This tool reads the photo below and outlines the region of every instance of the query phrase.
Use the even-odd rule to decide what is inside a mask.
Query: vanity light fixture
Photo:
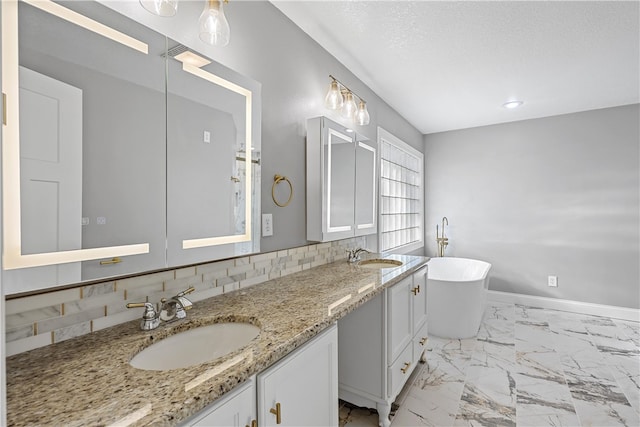
[[[229,43],[230,37],[230,27],[223,10],[223,2],[228,4],[228,0],[206,0],[204,9],[198,21],[199,38],[205,43],[216,46],[225,46]],[[177,12],[179,0],[138,0],[144,9],[157,16],[168,17],[174,16]]]
[[[370,117],[366,107],[366,102],[358,95],[338,80],[333,75],[328,75],[332,80],[329,89],[325,98],[325,106],[330,109],[335,110],[341,110],[341,115],[346,118],[353,121],[357,124],[362,126],[370,124]],[[354,98],[358,98],[357,105]]]
[[[513,100],[514,101],[510,101],[503,104],[503,107],[507,109],[514,109],[522,105],[523,105],[524,102],[523,101]]]

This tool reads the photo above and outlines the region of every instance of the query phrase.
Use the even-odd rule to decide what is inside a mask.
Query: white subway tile
[[[25,297],[6,301],[5,306],[5,314],[8,315],[30,311],[45,307],[48,307],[68,301],[72,301],[80,299],[80,291],[79,287],[74,289],[70,289]]]
[[[41,334],[27,338],[15,341],[7,342],[5,348],[7,357],[24,352],[52,344],[52,336],[50,332],[46,332],[48,333]]]

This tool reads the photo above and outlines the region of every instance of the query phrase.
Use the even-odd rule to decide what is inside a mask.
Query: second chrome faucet
[[[145,309],[140,325],[141,330],[152,330],[158,327],[162,321],[167,322],[182,319],[186,317],[186,311],[192,308],[193,304],[185,295],[195,291],[195,287],[191,287],[168,299],[162,298],[158,308],[153,304],[148,302],[140,303],[128,303],[125,307],[130,308],[144,307]]]

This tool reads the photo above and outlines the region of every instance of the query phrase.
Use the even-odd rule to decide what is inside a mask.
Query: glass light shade
[[[357,106],[353,98],[353,94],[350,92],[345,93],[345,99],[344,104],[341,111],[341,115],[346,118],[353,120],[355,118],[355,114],[357,109]]]
[[[140,4],[148,11],[156,15],[165,17],[169,17],[174,16],[177,12],[178,4],[178,0],[140,0]]]
[[[325,106],[331,110],[335,110],[339,109],[343,106],[344,100],[340,90],[338,84],[335,80],[331,82],[329,90],[325,98]]]
[[[355,115],[355,120],[358,125],[368,125],[370,122],[370,116],[368,112],[366,107],[366,103],[364,101],[360,101],[357,111]]]
[[[202,41],[208,44],[216,46],[225,46],[229,43],[230,35],[230,28],[227,20],[224,14],[222,2],[221,0],[208,0],[202,13],[199,19],[199,36]]]

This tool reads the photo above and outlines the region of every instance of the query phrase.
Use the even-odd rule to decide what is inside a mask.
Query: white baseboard
[[[640,322],[640,310],[631,308],[591,303],[569,300],[550,298],[498,291],[489,290],[487,296],[489,301],[512,303],[535,307],[552,309],[582,314],[593,315],[625,320]]]

